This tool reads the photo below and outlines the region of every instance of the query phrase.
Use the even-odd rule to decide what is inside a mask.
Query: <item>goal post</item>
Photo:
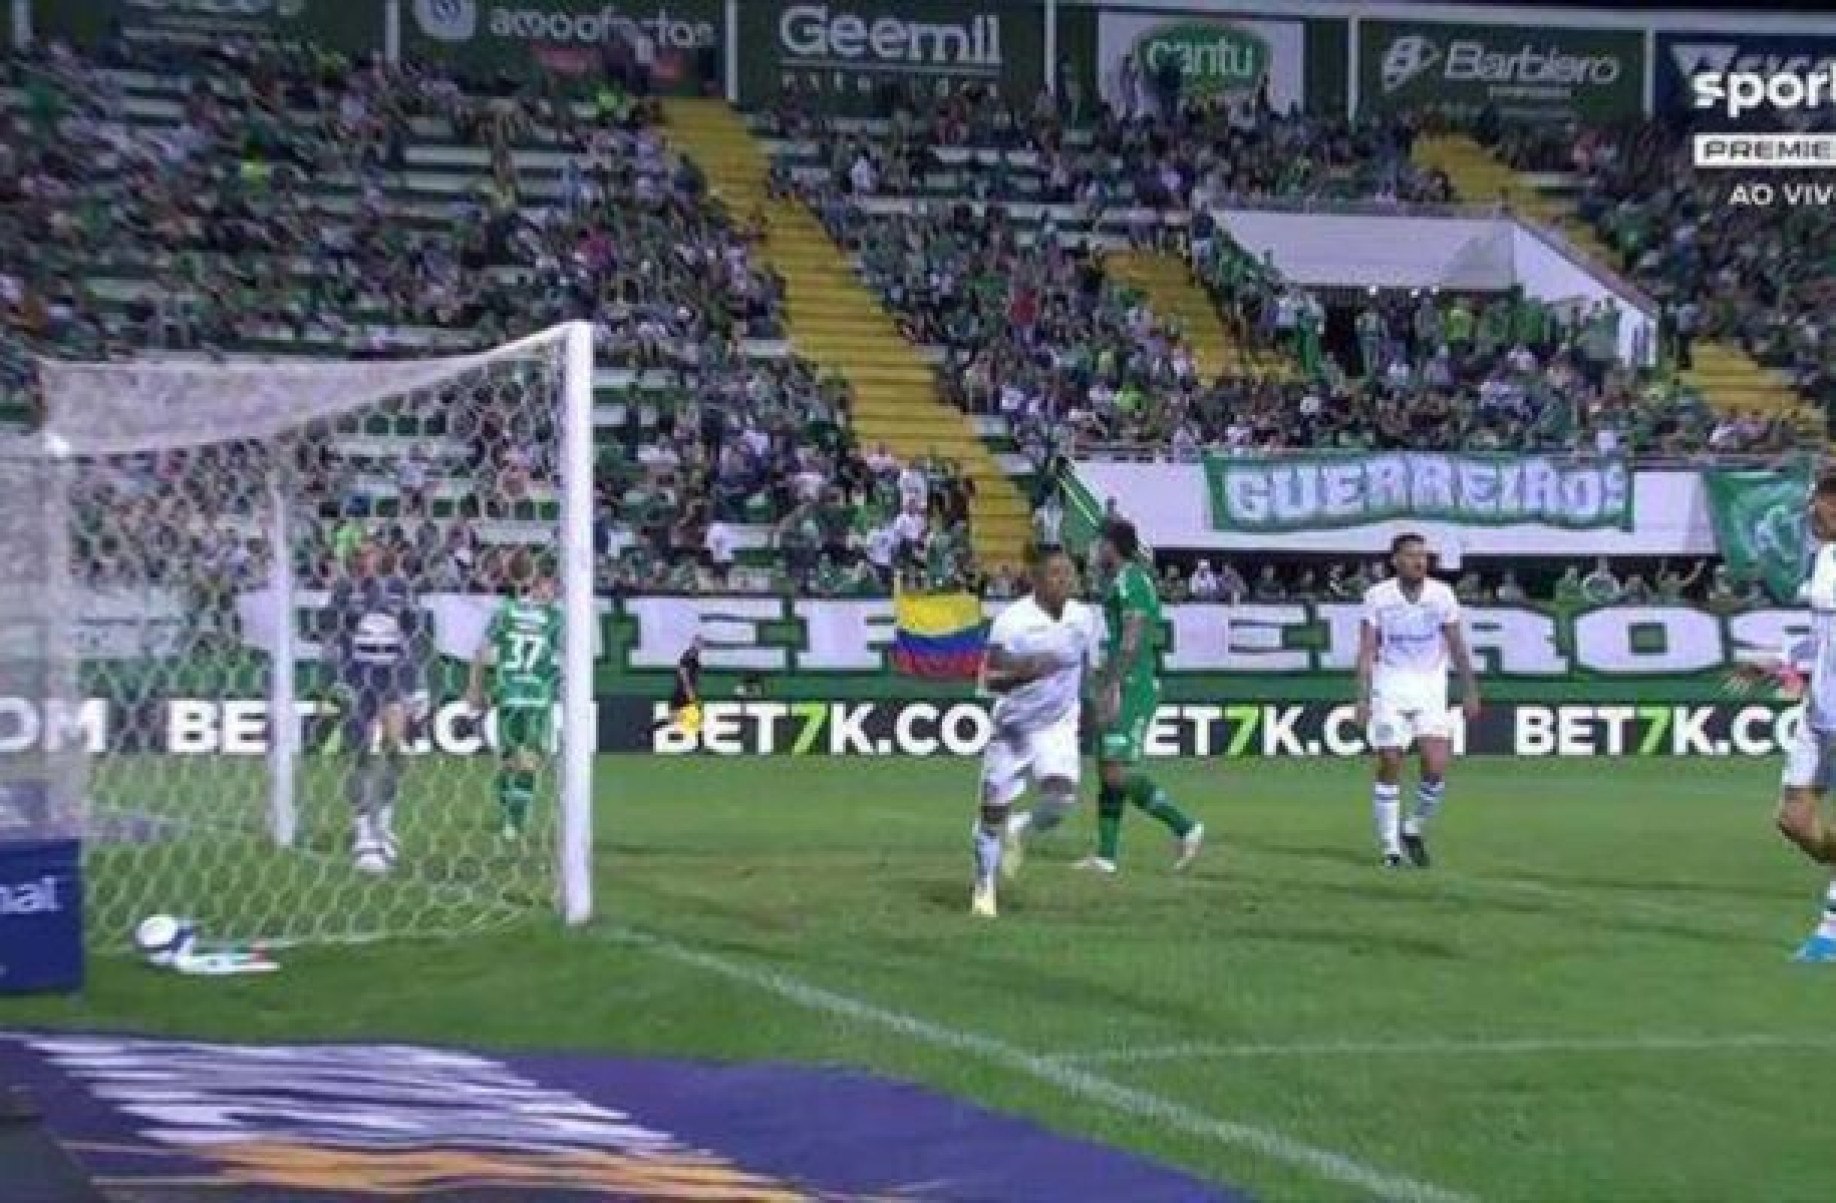
[[[68,802],[82,811],[93,947],[123,946],[137,920],[155,912],[192,918],[208,937],[296,942],[466,931],[556,908],[568,924],[591,918],[595,707],[593,327],[574,321],[483,352],[435,358],[326,362],[142,359],[120,363],[39,362],[47,422],[37,445],[62,455],[69,486],[46,520],[67,544],[67,580],[46,632],[75,646],[77,702],[45,726],[47,745],[81,750],[88,780]],[[559,613],[542,634],[550,707],[476,714],[465,700],[471,663],[507,597],[523,599],[505,615]]]

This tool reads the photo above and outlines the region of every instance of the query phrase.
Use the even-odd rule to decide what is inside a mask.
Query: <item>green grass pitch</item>
[[[229,1038],[385,1038],[495,1046],[848,1063],[915,1079],[1073,1132],[1132,1148],[1277,1200],[1827,1200],[1836,1195],[1836,1143],[1825,1116],[1836,1066],[1836,971],[1786,963],[1813,916],[1821,881],[1777,839],[1769,823],[1776,765],[1711,761],[1471,761],[1455,765],[1430,873],[1385,875],[1373,865],[1365,765],[1321,762],[1178,763],[1157,768],[1174,795],[1207,822],[1213,845],[1190,877],[1173,877],[1165,833],[1131,813],[1119,879],[1088,879],[1069,868],[1091,841],[1091,813],[1035,850],[995,924],[967,916],[974,766],[967,762],[606,758],[599,763],[597,922],[572,933],[543,918],[456,939],[291,950],[275,978],[208,981],[161,976],[124,958],[97,957],[85,997],[0,1003],[0,1026],[74,1025]],[[488,817],[488,767],[473,764],[410,787],[469,794]]]

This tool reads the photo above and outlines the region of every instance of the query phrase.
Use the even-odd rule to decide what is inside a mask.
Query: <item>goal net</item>
[[[205,938],[299,943],[466,931],[558,907],[571,923],[589,917],[595,615],[592,592],[592,328],[573,322],[484,353],[448,358],[346,362],[41,362],[46,417],[36,513],[63,563],[37,594],[36,663],[56,667],[62,647],[73,679],[8,680],[16,744],[69,767],[49,778],[57,806],[79,818],[88,886],[91,948],[125,947],[138,920],[159,913],[192,920]],[[486,647],[481,704],[468,697],[473,662]]]

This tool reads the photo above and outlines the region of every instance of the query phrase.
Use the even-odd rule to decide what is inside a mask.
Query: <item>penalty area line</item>
[[[740,984],[826,1016],[888,1031],[920,1044],[970,1056],[1136,1120],[1146,1121],[1212,1144],[1251,1152],[1391,1203],[1476,1203],[1472,1196],[1377,1168],[1335,1151],[1314,1146],[1269,1128],[1212,1116],[1174,1100],[1126,1086],[1064,1062],[1032,1053],[993,1037],[936,1022],[821,987],[790,975],[629,928],[605,932],[609,940],[634,946],[659,957]]]
[[[1288,1043],[1185,1043],[1062,1054],[1052,1059],[1063,1066],[1128,1065],[1180,1060],[1293,1058],[1357,1056],[1495,1056],[1561,1054],[1633,1054],[1637,1053],[1836,1049],[1836,1034],[1733,1033],[1725,1034],[1582,1037],[1535,1037],[1463,1040],[1457,1039],[1366,1041],[1300,1041]]]

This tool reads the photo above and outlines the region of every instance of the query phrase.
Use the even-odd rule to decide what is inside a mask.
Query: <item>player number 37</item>
[[[514,631],[510,637],[506,663],[503,667],[506,672],[514,674],[531,672],[535,667],[546,649],[546,640],[540,636]]]

